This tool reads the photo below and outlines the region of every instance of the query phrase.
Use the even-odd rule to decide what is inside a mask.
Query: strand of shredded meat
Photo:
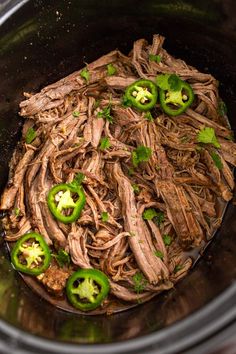
[[[219,112],[218,84],[213,76],[201,72],[169,54],[163,47],[164,37],[154,34],[152,45],[143,39],[136,41],[130,54],[126,56],[116,50],[87,65],[89,76],[88,83],[81,75],[81,70],[75,72],[35,94],[25,94],[26,98],[20,105],[20,115],[25,118],[23,136],[11,161],[9,180],[1,198],[1,209],[10,210],[4,221],[7,242],[15,241],[30,230],[38,231],[53,249],[63,248],[70,253],[73,268],[96,268],[102,270],[110,279],[111,293],[123,301],[146,301],[161,291],[169,289],[186,274],[192,264],[192,259],[185,250],[202,246],[220,225],[222,214],[219,204],[231,200],[234,187],[233,168],[236,164],[236,144],[228,138],[232,135],[226,120]],[[161,111],[159,103],[153,113],[153,121],[148,121],[143,113],[131,108],[125,108],[122,104],[122,98],[126,87],[140,78],[155,80],[156,76],[165,73],[174,73],[191,85],[196,96],[192,107],[177,117],[169,117]],[[65,225],[54,219],[49,211],[46,200],[50,188],[58,183],[71,182],[79,171],[85,175],[83,186],[87,201],[81,216],[74,224]],[[39,279],[49,291],[62,295],[66,280],[72,270],[62,270],[62,281],[57,280],[59,272],[54,263]],[[221,147],[218,152],[222,165],[219,170],[210,156],[216,150],[209,144],[205,144],[204,149],[198,148],[197,134],[204,127],[213,127]],[[131,154],[139,144],[151,148],[152,155],[149,161],[143,162],[133,171]],[[163,215],[163,220],[157,222],[143,219],[143,211],[151,207]],[[37,136],[31,144],[25,144],[28,128],[33,128]],[[138,273],[143,275],[143,288],[138,290],[134,275]],[[98,114],[109,106],[113,122]],[[101,138],[108,138],[110,145],[107,149],[100,149]],[[107,76],[107,64],[112,64],[115,69],[115,75]],[[158,63],[149,59],[151,55],[158,55],[162,59]],[[108,213],[108,220],[103,221],[102,213]],[[163,242],[167,234],[173,242]]]

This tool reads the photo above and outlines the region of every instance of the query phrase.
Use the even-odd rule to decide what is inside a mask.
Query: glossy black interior
[[[23,99],[23,91],[36,92],[46,85],[59,79],[109,51],[118,48],[125,53],[129,51],[134,40],[144,37],[150,40],[155,32],[166,36],[165,48],[172,54],[185,60],[202,71],[211,73],[220,81],[220,93],[227,105],[230,122],[234,131],[236,127],[236,26],[234,22],[236,15],[236,6],[233,1],[194,0],[196,1],[152,0],[143,1],[137,0],[73,0],[69,1],[63,0],[28,1],[0,27],[0,187],[3,188],[7,178],[9,160],[21,133],[22,120],[17,115],[19,102]],[[36,296],[28,289],[11,268],[3,242],[0,249],[0,317],[16,327],[41,337],[62,341],[85,344],[90,343],[114,343],[162,331],[200,309],[230,287],[236,275],[236,209],[232,202],[227,209],[222,226],[215,238],[191,273],[172,290],[139,307],[117,315],[92,317],[72,315],[56,309]]]

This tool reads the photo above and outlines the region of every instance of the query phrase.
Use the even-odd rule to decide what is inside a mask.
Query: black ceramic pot
[[[231,126],[236,129],[236,5],[235,0],[185,0],[181,1],[167,0],[70,0],[24,0],[22,1],[5,1],[8,5],[0,5],[0,185],[2,190],[7,178],[9,160],[21,132],[22,122],[17,114],[19,102],[23,99],[23,91],[34,92],[81,67],[84,62],[89,62],[117,47],[122,51],[128,52],[134,40],[143,37],[150,39],[155,32],[167,37],[165,45],[167,50],[203,71],[212,73],[220,82],[220,94],[227,104]],[[232,202],[227,208],[222,226],[211,245],[207,249],[203,257],[189,275],[178,284],[175,289],[129,311],[110,316],[76,316],[56,309],[32,293],[11,268],[3,241],[0,248],[0,353],[110,353],[160,353],[190,353],[194,354],[213,353],[236,353],[236,342],[234,338],[236,331],[236,285],[234,281],[236,274],[236,210]]]

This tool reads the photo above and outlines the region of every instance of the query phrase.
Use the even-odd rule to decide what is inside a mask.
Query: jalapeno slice
[[[157,84],[159,87],[160,103],[162,108],[165,113],[171,116],[177,116],[186,111],[189,106],[193,103],[194,98],[194,94],[191,86],[186,82],[180,79],[177,75],[173,74],[166,74],[157,76]]]
[[[32,275],[36,276],[44,272],[48,267],[50,263],[51,257],[50,249],[44,239],[39,233],[32,232],[22,236],[16,243],[13,248],[11,252],[11,260],[15,268],[19,271]]]
[[[109,292],[110,288],[109,281],[106,275],[102,272],[98,270],[94,269],[80,269],[71,275],[67,282],[66,290],[67,296],[69,301],[74,307],[83,311],[89,311],[94,309],[101,305],[102,301],[106,298]]]
[[[129,103],[129,105],[134,107],[141,111],[147,111],[153,108],[157,101],[158,93],[156,85],[152,81],[143,79],[142,79],[135,82],[126,88],[124,96],[124,100]]]
[[[75,221],[79,218],[86,201],[86,198],[82,186],[78,185],[78,186],[70,184],[66,184],[62,183],[55,186],[50,190],[47,199],[48,206],[51,212],[55,218],[62,222],[66,224],[71,223]]]

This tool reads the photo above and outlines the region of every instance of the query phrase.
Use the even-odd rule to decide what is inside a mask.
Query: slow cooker
[[[165,48],[176,57],[180,57],[203,72],[209,72],[219,80],[220,95],[227,104],[229,118],[232,128],[236,130],[236,3],[232,0],[99,0],[18,0],[8,1],[0,1],[0,187],[2,191],[7,180],[9,161],[17,142],[21,135],[22,120],[18,115],[18,104],[23,98],[23,92],[34,92],[80,68],[87,63],[116,48],[127,54],[134,40],[141,38],[151,39],[153,34],[158,33],[166,37]],[[127,311],[109,316],[102,315],[98,316],[76,315],[57,309],[32,292],[13,269],[10,264],[8,252],[2,236],[0,251],[0,347],[1,353],[58,353],[89,353],[133,353],[230,354],[236,353],[236,241],[236,201],[232,200],[227,207],[221,227],[199,261],[187,276],[172,290],[158,296],[149,302]]]

